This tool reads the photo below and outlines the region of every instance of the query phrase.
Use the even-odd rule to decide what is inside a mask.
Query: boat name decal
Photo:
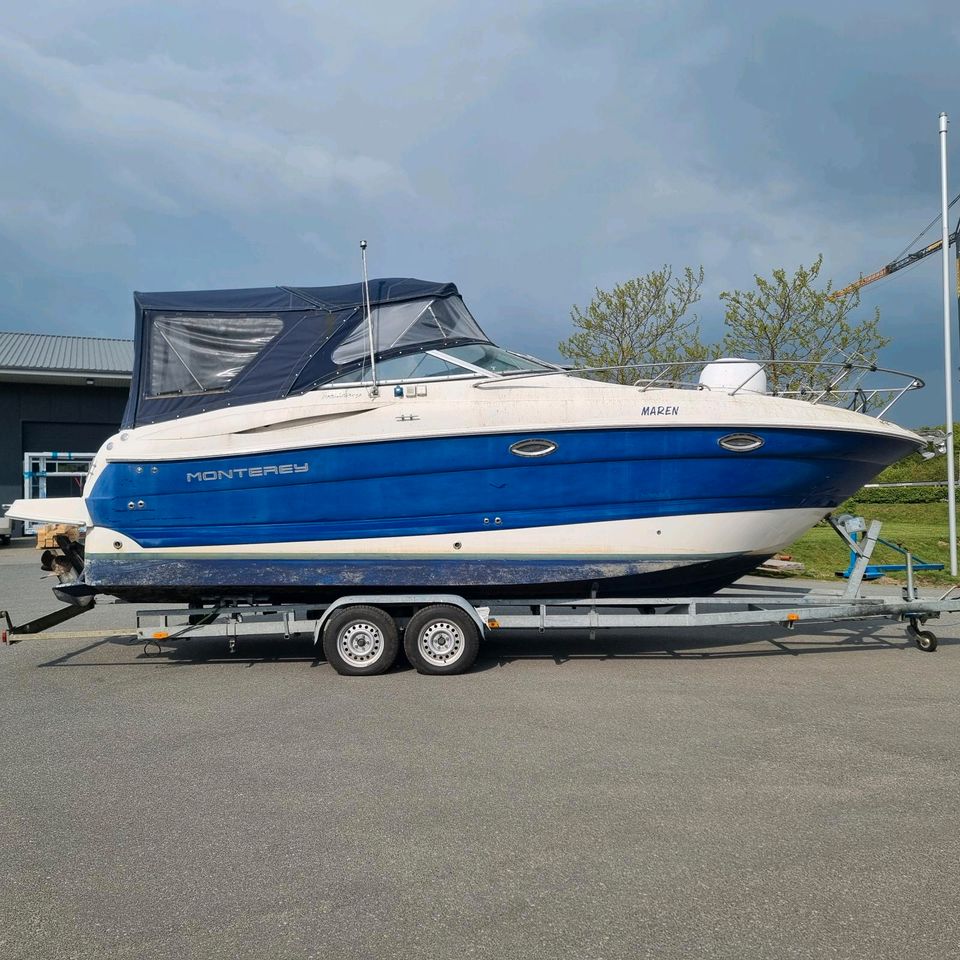
[[[309,472],[309,463],[289,463],[287,464],[244,467],[237,467],[225,469],[190,472],[186,474],[186,482],[201,481],[211,481],[249,477],[260,477]]]
[[[679,414],[679,406],[671,406],[658,405],[654,406],[643,406],[640,412],[641,416],[675,416]]]

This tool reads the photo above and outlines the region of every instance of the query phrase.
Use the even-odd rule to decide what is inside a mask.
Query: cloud
[[[232,101],[242,100],[246,86],[257,83],[254,72],[241,78],[224,70],[193,70],[156,54],[136,64],[120,60],[93,65],[79,65],[61,57],[41,53],[25,41],[0,35],[0,77],[6,90],[17,94],[5,102],[21,119],[97,168],[100,178],[124,193],[133,205],[176,214],[197,205],[243,212],[274,203],[292,203],[305,196],[344,189],[367,195],[409,189],[401,170],[357,147],[343,150],[311,131],[281,132],[262,124],[249,123],[217,104],[229,94]]]
[[[701,312],[709,332],[720,332],[719,290],[748,286],[755,274],[825,256],[825,271],[841,284],[890,260],[938,210],[936,114],[946,108],[960,125],[960,105],[947,69],[960,42],[960,22],[944,0],[913,8],[883,0],[867,14],[821,0],[799,7],[620,0],[472,4],[439,0],[345,4],[232,2],[228,8],[172,0],[131,4],[119,0],[36,0],[28,10],[0,9],[1,154],[0,245],[0,310],[22,326],[61,330],[69,322],[111,334],[128,331],[129,290],[345,281],[358,275],[357,241],[368,238],[374,273],[456,280],[488,332],[521,348],[549,354],[569,331],[569,305],[588,301],[592,291],[665,264],[705,264],[707,281]],[[915,320],[938,314],[932,260],[865,292],[864,309],[878,302],[905,366],[936,367]]]

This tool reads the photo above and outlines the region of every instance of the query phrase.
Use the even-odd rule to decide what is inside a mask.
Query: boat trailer
[[[921,597],[914,582],[912,555],[905,549],[906,582],[899,595],[863,597],[860,590],[881,530],[880,522],[844,515],[826,519],[857,557],[842,591],[805,592],[789,588],[753,590],[735,585],[709,597],[685,597],[542,599],[537,598],[468,600],[454,593],[398,593],[344,595],[327,604],[272,604],[231,600],[204,606],[137,611],[135,639],[143,643],[146,656],[162,653],[163,646],[192,638],[224,638],[233,654],[244,637],[312,638],[314,645],[321,644],[328,660],[340,674],[356,675],[383,673],[398,656],[401,635],[408,660],[422,673],[450,674],[464,672],[475,660],[481,640],[500,630],[586,630],[593,640],[598,630],[630,630],[732,626],[777,625],[791,631],[798,624],[889,618],[906,624],[907,632],[921,651],[935,652],[938,638],[924,626],[944,614],[960,614],[960,596],[954,597],[955,585],[938,597]],[[10,644],[88,609],[70,606],[27,624],[14,627],[6,611],[0,611],[0,640]]]

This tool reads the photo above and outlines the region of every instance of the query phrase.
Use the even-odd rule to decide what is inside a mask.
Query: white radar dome
[[[718,391],[730,392],[734,391],[767,394],[767,380],[765,372],[761,365],[753,361],[736,358],[722,358],[706,365],[700,374],[699,383],[702,388]]]

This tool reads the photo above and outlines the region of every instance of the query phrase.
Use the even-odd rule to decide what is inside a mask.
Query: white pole
[[[948,118],[946,113],[941,112],[939,118],[942,207],[941,211],[942,229],[943,319],[945,386],[947,476],[950,559],[951,576],[958,576],[957,548],[953,408],[952,389],[952,379],[953,375],[951,349],[952,338],[951,331],[949,241],[947,170],[947,134]]]

